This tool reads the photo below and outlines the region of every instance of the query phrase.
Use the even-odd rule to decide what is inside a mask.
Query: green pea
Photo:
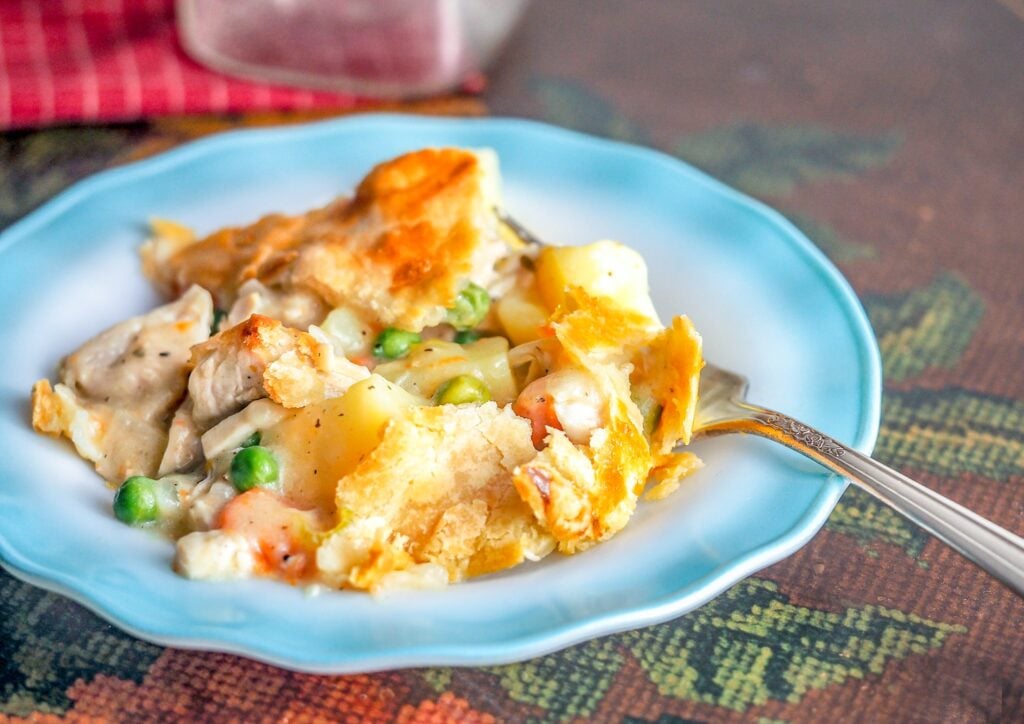
[[[373,350],[374,356],[389,359],[400,359],[407,356],[412,346],[421,342],[422,340],[419,334],[392,327],[388,327],[381,331],[376,340]]]
[[[268,486],[277,482],[279,475],[279,467],[276,457],[268,448],[258,446],[244,447],[235,454],[230,467],[230,479],[235,488],[240,492],[244,492],[258,486]]]
[[[117,490],[113,502],[113,511],[118,520],[130,525],[136,526],[141,525],[154,521],[159,517],[158,484],[156,480],[143,476],[133,476],[126,479]]]
[[[454,306],[447,310],[447,322],[459,330],[467,330],[479,324],[488,313],[491,301],[488,293],[485,289],[474,283],[470,282],[457,296]]]
[[[261,435],[260,431],[256,431],[240,444],[239,447],[244,448],[256,446],[260,445],[261,439]]]
[[[454,342],[461,344],[468,344],[477,341],[482,337],[481,333],[475,330],[461,330],[456,333],[454,337]]]
[[[454,404],[483,403],[491,400],[491,394],[486,384],[472,375],[464,374],[449,379],[436,390],[434,397],[436,404]]]

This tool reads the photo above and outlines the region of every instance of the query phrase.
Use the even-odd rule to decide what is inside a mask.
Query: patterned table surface
[[[535,3],[481,98],[445,98],[410,106],[415,111],[522,115],[663,149],[780,209],[818,244],[851,281],[870,314],[883,352],[885,391],[877,457],[1011,529],[1024,533],[1024,231],[1024,4],[1019,0],[907,0],[901,3],[782,0],[681,3],[674,0],[547,0]],[[879,504],[851,488],[820,533],[807,547],[677,621],[591,642],[522,664],[478,669],[428,669],[339,677],[296,674],[227,655],[184,652],[136,641],[69,601],[0,575],[0,718],[391,720],[411,721],[590,720],[635,722],[881,720],[1024,721],[1024,601]],[[55,129],[0,136],[0,226],[6,225],[72,181],[107,165],[153,153],[195,136],[233,126],[292,120],[265,116],[162,120],[130,126]]]

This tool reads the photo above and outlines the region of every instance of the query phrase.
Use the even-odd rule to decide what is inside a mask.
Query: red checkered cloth
[[[187,57],[178,43],[174,20],[174,0],[0,0],[0,129],[82,122],[125,121],[159,115],[279,109],[351,108],[364,102],[355,96],[266,85],[238,80],[207,70]]]

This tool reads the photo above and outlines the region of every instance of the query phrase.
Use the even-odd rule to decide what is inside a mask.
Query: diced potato
[[[348,357],[369,355],[375,336],[372,328],[353,311],[344,307],[339,307],[331,311],[320,325],[321,329],[327,334],[336,351]]]
[[[515,399],[517,392],[508,361],[508,341],[502,337],[487,337],[470,344],[463,345],[437,340],[430,340],[416,346],[407,358],[377,366],[374,371],[414,394],[431,397],[440,385],[455,376],[467,374],[482,380],[489,388],[492,399],[501,406]]]
[[[620,305],[656,319],[656,313],[650,299],[646,266],[642,257],[634,250],[618,242],[606,240],[583,246],[571,247],[549,247],[542,250],[536,261],[537,288],[545,305],[552,311],[564,301],[567,287],[572,286],[580,287],[592,296],[610,297]]]
[[[408,407],[426,404],[425,400],[409,393],[397,385],[376,374],[353,385],[342,396],[303,408],[276,425],[264,431],[261,444],[270,448],[280,457],[283,492],[290,503],[300,508],[321,507],[333,510],[337,481],[351,471],[359,461],[376,447],[389,421]]]
[[[514,345],[519,345],[539,338],[539,328],[548,322],[549,311],[542,300],[534,290],[514,287],[495,304],[495,313],[506,334]]]

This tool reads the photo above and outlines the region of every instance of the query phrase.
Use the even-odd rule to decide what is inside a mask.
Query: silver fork
[[[755,434],[785,445],[843,476],[937,537],[1004,583],[1020,595],[1024,596],[1024,539],[1000,527],[938,493],[867,456],[786,415],[745,402],[748,380],[737,374],[707,363],[701,374],[699,399],[695,431],[698,436],[714,436],[733,432]]]
[[[839,474],[920,526],[1004,583],[1019,595],[1024,596],[1024,539],[877,461],[784,414],[746,402],[747,378],[707,363],[701,374],[698,408],[694,428],[696,436],[714,436],[731,433],[755,434],[785,445]],[[542,241],[502,211],[496,210],[500,220],[526,243],[544,246]]]

